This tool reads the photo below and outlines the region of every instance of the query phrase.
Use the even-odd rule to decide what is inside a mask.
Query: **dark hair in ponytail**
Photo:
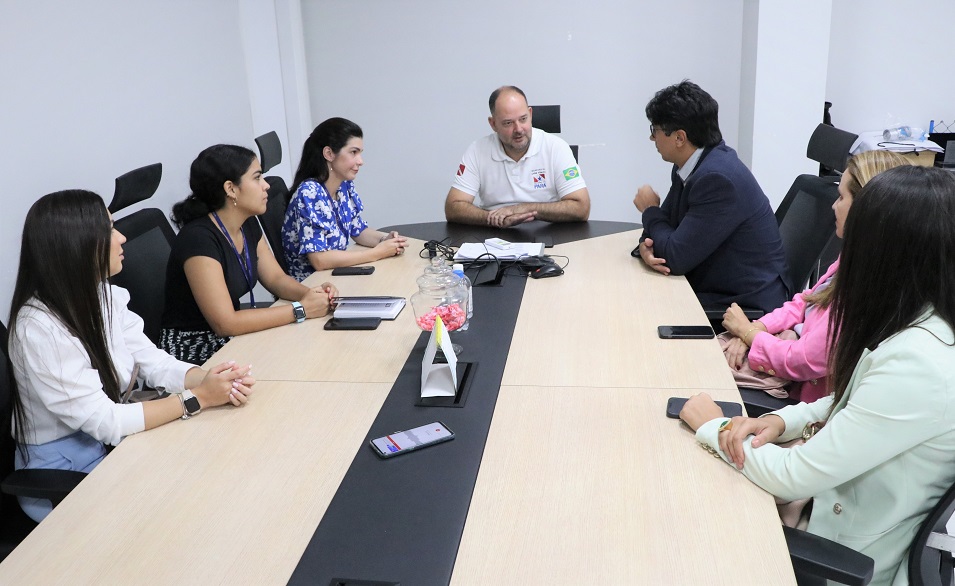
[[[326,120],[317,126],[305,142],[300,163],[296,172],[290,194],[295,194],[298,188],[304,181],[313,180],[323,184],[328,180],[329,174],[328,163],[324,157],[323,151],[327,145],[334,153],[338,153],[352,137],[363,138],[362,129],[355,123],[341,117],[334,117]]]
[[[99,377],[105,394],[114,401],[119,401],[119,381],[108,347],[106,325],[109,321],[109,289],[105,285],[109,275],[112,228],[105,204],[98,194],[83,190],[69,190],[48,194],[36,201],[27,213],[23,231],[19,265],[10,316],[10,348],[18,342],[18,316],[22,308],[33,304],[34,299],[42,303],[82,345]],[[18,390],[14,386],[15,435],[21,446],[27,441],[23,436],[23,414]],[[105,295],[105,302],[101,302],[100,294]]]
[[[191,164],[189,184],[193,194],[173,206],[171,220],[180,228],[192,221],[209,213],[220,209],[225,205],[226,195],[223,187],[226,181],[231,181],[238,185],[242,177],[256,158],[255,153],[247,148],[235,145],[220,144],[204,149]]]

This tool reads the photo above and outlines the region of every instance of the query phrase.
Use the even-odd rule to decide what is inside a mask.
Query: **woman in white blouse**
[[[15,467],[91,471],[107,454],[106,444],[115,445],[128,435],[197,414],[201,409],[230,403],[239,407],[247,401],[255,381],[250,375],[250,367],[225,362],[207,371],[175,359],[155,347],[143,333],[143,320],[127,308],[129,293],[109,284],[108,279],[122,270],[124,236],[115,229],[102,199],[93,192],[74,190],[45,195],[32,206],[25,220],[18,274],[12,303],[9,348],[16,384],[13,395],[15,436],[18,443]],[[144,403],[121,404],[121,396],[130,383],[137,364],[140,377],[149,387],[164,388],[173,395]],[[21,498],[21,506],[28,515],[39,522],[51,510],[50,501]]]

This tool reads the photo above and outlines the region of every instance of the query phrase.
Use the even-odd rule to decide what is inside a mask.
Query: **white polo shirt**
[[[534,128],[528,150],[519,161],[512,160],[505,152],[497,135],[493,133],[472,143],[464,155],[457,171],[453,187],[465,193],[476,197],[475,205],[487,210],[520,203],[543,203],[556,202],[568,194],[586,187],[578,166],[568,144],[558,137]]]

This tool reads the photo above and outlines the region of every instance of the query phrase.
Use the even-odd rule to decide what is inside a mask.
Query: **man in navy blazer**
[[[645,107],[650,124],[650,137],[664,161],[672,163],[671,187],[662,205],[659,195],[648,185],[641,186],[634,199],[634,204],[641,213],[644,230],[639,247],[634,251],[648,266],[665,275],[685,275],[704,308],[722,308],[734,303],[768,312],[780,306],[790,297],[792,286],[788,281],[786,262],[778,226],[768,199],[749,170],[739,159],[735,151],[724,143],[718,124],[718,104],[709,94],[692,82],[687,80],[659,91]]]

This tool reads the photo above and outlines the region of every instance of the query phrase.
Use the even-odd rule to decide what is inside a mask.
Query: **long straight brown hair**
[[[82,345],[99,376],[105,394],[115,402],[119,401],[119,381],[108,347],[109,289],[106,285],[109,275],[112,228],[105,204],[99,195],[85,190],[67,190],[44,195],[27,212],[22,238],[19,266],[10,314],[10,330],[9,343],[11,350],[19,343],[18,316],[24,307],[42,303]],[[15,387],[13,393],[15,436],[22,446],[27,439],[24,435],[22,404],[19,395],[19,389]],[[105,316],[102,307],[108,308]]]
[[[938,169],[908,165],[888,170],[872,179],[862,190],[858,201],[854,201],[846,221],[842,257],[836,276],[838,283],[830,307],[829,338],[835,340],[829,362],[834,395],[833,407],[838,404],[847,391],[851,377],[865,349],[874,350],[885,340],[906,328],[915,327],[922,313],[930,309],[951,327],[955,327],[955,219],[955,174]],[[943,343],[955,346],[955,339],[944,339]]]

